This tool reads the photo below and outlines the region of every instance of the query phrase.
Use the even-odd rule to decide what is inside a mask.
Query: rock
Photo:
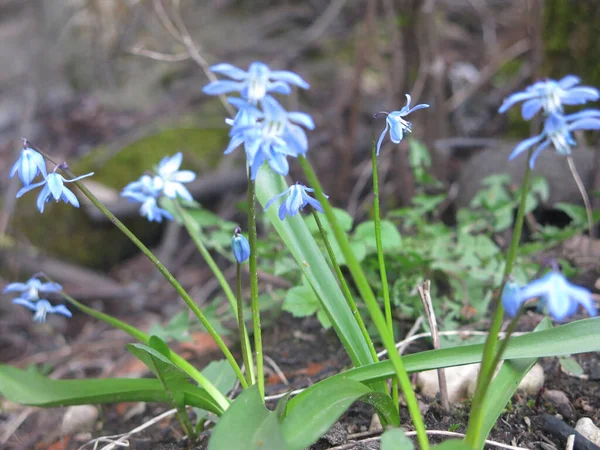
[[[95,424],[98,417],[98,410],[95,406],[89,405],[79,405],[68,407],[63,417],[61,425],[61,434],[65,435],[69,435],[93,430]]]
[[[454,404],[466,399],[468,387],[471,381],[477,376],[479,365],[477,364],[445,368],[447,382],[448,396],[449,403]],[[430,397],[435,397],[439,392],[439,386],[437,370],[432,370],[421,372],[417,374],[416,384],[421,393]]]
[[[597,427],[589,417],[583,417],[576,422],[575,430],[592,442],[600,447],[600,428]]]
[[[529,395],[536,395],[543,386],[545,379],[543,368],[540,364],[535,364],[529,372],[525,376],[519,385],[517,389]],[[469,398],[473,397],[475,391],[477,380],[475,376],[469,383],[467,394]]]
[[[541,398],[550,403],[555,407],[557,412],[565,418],[571,420],[575,417],[575,410],[569,399],[566,394],[562,391],[558,390],[546,390]]]

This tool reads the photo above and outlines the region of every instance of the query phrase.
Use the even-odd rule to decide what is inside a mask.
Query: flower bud
[[[247,240],[241,233],[241,229],[239,227],[235,229],[235,233],[232,239],[232,249],[234,256],[238,263],[243,263],[249,258],[250,254],[250,248],[249,244]]]

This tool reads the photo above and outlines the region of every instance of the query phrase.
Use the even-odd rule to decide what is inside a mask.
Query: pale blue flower
[[[158,179],[154,180],[158,187],[166,197],[174,199],[178,196],[189,201],[194,200],[187,189],[182,183],[192,182],[196,178],[196,174],[189,170],[179,170],[182,162],[182,153],[179,152],[171,157],[164,157],[157,166]]]
[[[72,313],[69,311],[65,305],[52,306],[48,300],[42,299],[35,302],[32,302],[21,298],[13,299],[13,303],[24,306],[28,308],[34,312],[33,321],[37,322],[42,323],[46,321],[46,317],[48,313],[55,314],[59,314],[69,318],[72,317]]]
[[[559,321],[575,313],[580,305],[584,307],[590,316],[594,316],[598,313],[593,302],[591,292],[584,288],[572,284],[567,281],[563,274],[553,270],[541,278],[530,283],[521,289],[520,294],[521,302],[539,296],[540,306],[545,307],[553,318]]]
[[[18,191],[16,197],[19,198],[25,193],[40,186],[44,186],[40,192],[37,199],[37,206],[41,213],[43,213],[45,204],[46,203],[53,199],[57,202],[61,200],[67,203],[71,203],[74,207],[79,207],[79,202],[76,196],[63,184],[77,181],[93,175],[93,172],[91,173],[67,180],[61,175],[55,172],[50,172],[43,181],[24,187]]]
[[[306,89],[309,89],[309,84],[298,75],[289,71],[273,71],[266,64],[258,62],[253,62],[249,67],[247,72],[230,64],[222,63],[213,66],[209,69],[215,73],[224,75],[234,80],[220,80],[211,82],[203,88],[203,92],[209,95],[218,95],[227,94],[233,92],[238,92],[250,103],[255,104],[260,101],[269,93],[289,94],[291,90],[290,84]]]
[[[62,287],[60,284],[52,282],[43,282],[33,276],[25,283],[16,282],[8,284],[3,291],[5,293],[13,292],[20,293],[19,298],[30,301],[40,300],[40,293],[46,294],[49,293],[56,293],[61,291]]]
[[[499,109],[499,113],[503,113],[516,104],[522,101],[524,102],[521,109],[522,117],[526,120],[531,120],[541,109],[546,114],[554,114],[563,113],[563,105],[577,105],[584,104],[589,101],[597,101],[600,97],[600,92],[595,88],[587,86],[577,86],[580,82],[580,78],[573,75],[568,75],[558,81],[550,79],[543,81],[539,81],[528,87],[524,91],[515,93],[506,98]]]
[[[47,175],[45,159],[40,153],[28,147],[24,147],[21,151],[19,159],[16,162],[11,169],[9,176],[12,179],[17,172],[25,188],[31,184],[38,174],[40,174],[45,178]]]
[[[383,111],[383,114],[387,114],[386,121],[386,125],[384,130],[381,134],[377,144],[377,155],[379,155],[381,145],[386,134],[390,129],[390,140],[396,144],[400,143],[405,133],[411,133],[411,123],[404,119],[403,118],[412,112],[421,109],[430,107],[428,104],[419,104],[410,109],[411,98],[410,94],[406,94],[407,103],[401,110],[388,113]]]
[[[509,316],[514,317],[517,313],[522,303],[522,300],[520,295],[521,291],[520,286],[516,282],[512,281],[507,281],[504,286],[501,297],[502,304],[506,312]]]
[[[266,160],[274,171],[285,176],[289,171],[287,156],[297,157],[306,154],[308,147],[308,138],[302,126],[310,130],[314,129],[314,123],[310,115],[300,112],[287,112],[273,97],[265,96],[262,101],[263,112],[259,114],[255,112],[249,113],[242,117],[250,123],[239,125],[235,122],[232,123],[231,140],[224,154],[229,154],[242,144],[244,144],[248,164],[250,168],[252,181],[256,178],[259,169]],[[247,107],[237,102],[232,104],[242,109]]]
[[[319,201],[309,196],[308,193],[314,192],[314,189],[308,188],[300,183],[296,183],[281,193],[269,200],[265,206],[265,210],[269,208],[274,201],[283,196],[288,195],[287,199],[280,206],[278,214],[280,219],[283,220],[287,215],[294,216],[308,204],[310,204],[313,208],[319,212],[324,212]],[[323,195],[327,198],[329,196]]]
[[[244,262],[249,258],[250,254],[250,248],[248,240],[241,234],[241,230],[238,226],[235,231],[232,240],[232,249],[234,256],[236,260],[240,264]]]
[[[580,112],[566,115],[558,114],[552,114],[548,116],[544,122],[544,126],[543,130],[539,135],[526,139],[517,145],[509,157],[510,161],[531,147],[537,145],[537,147],[533,153],[530,162],[530,167],[533,169],[536,159],[545,148],[552,144],[557,152],[564,155],[571,155],[571,147],[576,145],[576,142],[571,134],[572,131],[579,130],[595,130],[600,129],[600,110],[585,110]]]
[[[150,221],[162,222],[163,218],[172,219],[172,215],[167,211],[159,207],[157,201],[164,187],[164,183],[161,178],[157,176],[143,175],[139,180],[129,183],[122,191],[121,196],[130,200],[142,203],[139,211],[141,215],[145,217]]]

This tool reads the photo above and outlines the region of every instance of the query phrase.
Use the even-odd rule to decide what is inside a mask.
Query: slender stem
[[[211,335],[236,373],[241,385],[245,388],[247,387],[246,381],[240,367],[222,339],[210,323],[210,322],[181,285],[162,263],[158,259],[125,225],[96,198],[86,187],[81,181],[75,181],[74,183],[89,200],[121,231],[138,247],[155,266],[168,282],[169,282],[200,321],[209,334]],[[75,176],[68,170],[63,170],[68,176],[73,177]]]
[[[236,291],[237,301],[237,311],[238,327],[240,334],[240,341],[244,365],[246,369],[246,378],[249,386],[255,383],[252,356],[251,351],[245,338],[247,335],[246,325],[245,325],[243,309],[242,291],[241,282],[241,265],[236,262],[236,273],[237,287]]]
[[[574,162],[573,157],[569,155],[567,158],[569,168],[576,184],[581,195],[585,206],[587,219],[588,223],[588,227],[590,239],[592,239],[595,237],[593,225],[592,206],[584,185],[578,172]]]
[[[407,372],[400,356],[396,349],[394,340],[390,334],[383,314],[363,272],[349,244],[347,237],[337,221],[332,207],[323,193],[322,187],[314,171],[305,157],[301,156],[298,159],[309,182],[314,189],[317,198],[323,207],[327,218],[332,228],[337,241],[344,255],[348,267],[351,272],[361,296],[367,307],[389,356],[405,398],[417,435],[418,440],[421,450],[426,450],[430,448],[422,416],[418,407],[418,403]]]
[[[250,251],[249,264],[250,279],[251,305],[253,323],[254,345],[256,364],[256,373],[257,383],[261,397],[264,399],[264,369],[262,343],[260,316],[258,293],[257,258],[256,252],[257,246],[256,207],[256,202],[255,181],[250,179],[248,185],[248,227]]]
[[[61,292],[61,295],[70,303],[85,313],[116,328],[125,332],[137,340],[147,345],[149,344],[150,336],[135,327],[117,319],[109,315],[95,310],[79,302],[65,292]],[[183,358],[174,352],[170,350],[169,359],[184,371],[212,396],[214,400],[219,403],[224,412],[229,406],[230,402],[203,374]]]
[[[372,136],[372,170],[373,182],[374,204],[374,214],[375,234],[378,260],[384,300],[384,308],[386,321],[390,335],[394,340],[394,332],[389,289],[382,242],[381,233],[380,204],[379,199],[379,192],[378,173],[376,147],[374,136]],[[398,383],[397,378],[392,378],[391,394],[395,405],[399,410]]]
[[[201,239],[198,225],[192,220],[188,213],[180,204],[176,199],[173,203],[187,230],[189,235],[192,239],[202,256],[217,279],[230,303],[234,315],[238,316],[239,313],[237,303],[237,299],[225,277]],[[240,328],[240,342],[248,348],[250,348],[250,342],[248,332],[246,326],[242,331]],[[254,370],[253,365],[246,365],[246,370],[254,380]]]
[[[321,221],[316,210],[312,209],[312,213],[319,230],[332,264],[334,268],[346,300],[351,310],[354,317],[357,322],[365,340],[368,344],[371,354],[373,357],[374,361],[378,361],[377,353],[360,314],[336,258]]]
[[[532,152],[530,148],[528,155],[524,178],[521,190],[521,197],[513,234],[506,261],[501,286],[496,297],[496,307],[488,336],[485,343],[481,366],[474,395],[468,427],[466,441],[473,449],[478,449],[477,444],[483,420],[483,402],[493,374],[495,369],[494,365],[496,347],[504,313],[504,309],[500,300],[500,296],[505,283],[512,271],[520,240],[524,221],[526,203],[530,180],[531,172],[529,163]]]

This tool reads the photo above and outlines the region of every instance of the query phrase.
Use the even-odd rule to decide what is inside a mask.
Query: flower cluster
[[[69,180],[56,172],[57,168],[66,168],[66,164],[60,165],[55,167],[53,172],[47,174],[45,158],[41,154],[29,146],[28,141],[24,139],[23,143],[24,145],[19,158],[11,169],[10,174],[11,179],[17,172],[23,185],[15,197],[19,198],[27,192],[36,188],[43,186],[37,198],[37,206],[42,214],[46,203],[53,199],[57,202],[61,200],[74,206],[79,208],[79,202],[75,194],[66,187],[65,183],[74,182],[86,177],[93,175],[93,173],[86,174]],[[39,174],[43,177],[42,181],[35,183],[32,182]]]
[[[403,118],[414,111],[429,107],[429,104],[419,104],[411,108],[410,106],[411,100],[411,96],[406,93],[407,104],[398,111],[393,111],[389,113],[384,111],[378,114],[387,114],[385,130],[380,135],[377,145],[377,157],[379,154],[382,142],[389,129],[390,132],[390,140],[396,144],[400,143],[406,133],[412,132],[411,123]]]
[[[203,88],[203,92],[210,95],[218,95],[239,92],[242,98],[228,98],[228,102],[238,110],[235,118],[225,120],[231,127],[229,134],[230,142],[224,153],[229,154],[243,144],[252,180],[256,179],[257,174],[263,163],[267,162],[274,171],[285,176],[289,171],[287,156],[297,157],[306,154],[308,147],[308,140],[304,128],[311,130],[315,127],[312,117],[306,113],[286,111],[278,101],[269,94],[290,94],[291,84],[308,90],[309,84],[296,74],[288,71],[272,71],[265,63],[253,62],[247,72],[224,62],[211,67],[212,72],[227,76],[233,80],[223,80],[213,81]]]
[[[535,280],[523,287],[512,281],[506,283],[502,293],[502,300],[503,306],[509,316],[514,317],[524,302],[533,298],[539,298],[539,308],[546,308],[553,318],[560,321],[575,313],[580,305],[584,307],[590,316],[595,316],[597,311],[592,299],[591,291],[569,283],[562,273],[552,270],[540,279]]]
[[[558,81],[550,80],[537,82],[527,88],[522,92],[515,93],[506,98],[499,110],[502,114],[519,102],[523,102],[521,109],[522,116],[526,121],[531,119],[541,110],[545,118],[542,132],[538,135],[524,140],[513,151],[509,157],[511,160],[533,146],[537,146],[533,153],[529,162],[531,168],[533,169],[536,159],[545,148],[552,144],[557,152],[564,155],[571,155],[571,147],[577,144],[571,133],[577,130],[595,130],[600,129],[600,110],[591,109],[569,114],[564,114],[564,106],[579,105],[598,100],[600,96],[598,89],[586,86],[578,86],[580,79],[573,75],[568,75]]]
[[[63,289],[59,284],[51,282],[41,282],[37,277],[33,277],[25,283],[11,283],[4,288],[4,293],[14,292],[20,295],[13,299],[13,303],[27,307],[34,312],[33,320],[37,322],[45,322],[48,313],[59,314],[69,318],[73,316],[66,306],[62,305],[53,306],[47,299],[42,298],[42,294],[57,293]]]
[[[191,194],[183,184],[193,181],[197,176],[194,172],[187,170],[179,170],[182,162],[182,154],[178,153],[170,157],[164,157],[160,162],[156,168],[156,174],[150,175],[146,174],[141,176],[139,180],[129,183],[122,191],[121,196],[137,202],[142,203],[139,213],[150,221],[162,222],[163,218],[171,220],[172,216],[169,212],[163,209],[158,206],[158,199],[163,196],[173,199],[179,197],[189,201],[193,200]]]

